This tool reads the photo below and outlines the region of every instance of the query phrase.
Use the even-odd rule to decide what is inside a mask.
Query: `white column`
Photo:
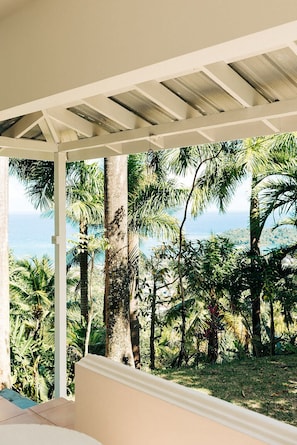
[[[65,210],[66,204],[65,181],[66,173],[66,157],[65,153],[55,153],[54,162],[54,168],[55,188],[54,192],[55,204],[55,234],[52,241],[55,245],[55,397],[65,397],[67,393],[66,362],[66,214]]]

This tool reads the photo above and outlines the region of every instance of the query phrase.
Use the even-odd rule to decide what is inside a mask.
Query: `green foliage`
[[[154,250],[153,255],[142,263],[139,276],[137,262],[133,262],[130,272],[138,286],[137,292],[140,308],[142,359],[143,366],[166,368],[177,365],[184,341],[184,362],[189,366],[204,367],[208,358],[211,362],[231,363],[238,358],[243,361],[251,355],[254,321],[252,316],[254,299],[259,297],[260,329],[263,345],[261,352],[265,354],[287,354],[296,352],[297,325],[296,262],[296,209],[297,147],[295,135],[284,135],[274,138],[266,137],[213,145],[196,146],[130,156],[128,164],[129,176],[129,231],[137,237],[150,234],[173,240],[168,244]],[[54,334],[53,321],[53,269],[47,258],[35,259],[16,262],[10,258],[11,281],[12,367],[15,387],[35,400],[44,400],[52,395]],[[103,273],[94,262],[96,251],[108,247],[105,240],[89,233],[81,231],[80,237],[68,257],[71,267],[67,303],[68,391],[74,394],[74,363],[82,357],[86,350],[98,354],[105,354],[105,331],[102,320],[103,308]],[[205,240],[187,241],[169,209],[186,202],[185,219],[189,208],[196,216],[213,202],[223,211],[232,197],[236,186],[246,175],[252,176],[251,216],[247,229],[237,229]],[[76,163],[67,165],[67,197],[69,204],[68,215],[72,220],[102,228],[103,208],[103,175],[97,164]],[[16,163],[14,169],[20,169],[25,181],[32,181],[27,189],[37,206],[50,208],[52,196],[52,163],[45,164],[48,186],[44,188],[44,177],[40,176],[41,163],[29,162],[23,165]],[[79,287],[77,254],[85,253],[87,245],[95,285],[89,299],[89,315],[92,323],[86,349],[86,322],[81,319],[77,293]],[[277,223],[277,212],[286,209],[293,211],[284,223],[291,225],[264,229],[264,223],[271,212]],[[172,174],[187,177],[194,172],[191,191],[178,185]],[[179,232],[179,242],[175,242]]]

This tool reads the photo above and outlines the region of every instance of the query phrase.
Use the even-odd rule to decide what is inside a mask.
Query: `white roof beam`
[[[215,142],[213,138],[205,133],[204,131],[199,129],[198,131],[197,129],[197,133],[203,137],[204,139],[205,137],[206,142],[214,143]]]
[[[43,141],[20,138],[17,139],[3,136],[0,136],[0,147],[4,148],[15,149],[24,149],[32,151],[50,152],[54,152],[58,151],[57,149],[57,145],[55,144],[48,143]]]
[[[40,122],[43,127],[44,125],[44,128],[46,132],[49,131],[49,133],[46,133],[49,139],[51,134],[52,139],[53,137],[54,142],[58,144],[60,141],[60,135],[49,115],[47,111],[48,110],[42,110],[43,114],[45,123],[43,125],[42,121]],[[45,135],[46,139],[48,138]]]
[[[5,149],[0,149],[0,156],[3,156],[11,158],[23,159],[27,159],[45,161],[53,161],[54,159],[54,152],[46,152],[25,150],[21,149],[9,148],[3,148]]]
[[[200,113],[181,99],[167,88],[158,82],[156,81],[148,81],[135,86],[135,89],[147,98],[155,103],[164,109],[176,119],[181,120],[188,118],[194,117],[200,115]]]
[[[99,146],[101,147],[90,148],[92,149],[87,149],[79,151],[72,151],[67,153],[67,161],[72,162],[85,160],[102,158],[112,156],[119,154],[119,153],[114,151],[112,148],[105,146]]]
[[[56,108],[52,108],[46,110],[48,116],[55,121],[73,130],[86,137],[92,137],[94,134],[94,125],[86,120],[68,110],[63,108],[58,107]]]
[[[189,119],[161,124],[150,127],[124,131],[77,141],[59,144],[59,150],[64,151],[79,150],[127,142],[148,139],[154,136],[166,136],[173,135],[177,133],[185,133],[193,131],[197,131],[206,135],[215,142],[218,141],[214,136],[208,133],[210,130],[227,127],[233,128],[232,139],[240,138],[240,132],[236,132],[237,126],[240,127],[245,123],[261,123],[268,128],[265,120],[278,119],[279,123],[284,118],[291,116],[297,116],[297,99],[281,101],[254,107],[255,108],[244,108],[237,110]],[[274,128],[282,130],[281,124]]]
[[[263,123],[275,133],[280,132],[280,128],[275,126],[274,124],[267,119],[263,119]]]
[[[32,113],[23,117],[19,120],[12,126],[3,133],[2,135],[14,138],[20,138],[37,125],[43,117],[42,113],[38,111],[39,112]]]
[[[121,144],[111,144],[107,145],[106,143],[106,148],[110,149],[113,154],[120,154],[118,155],[122,154],[122,149]]]
[[[59,142],[59,140],[57,137],[56,140],[55,140],[51,130],[50,130],[49,126],[45,117],[43,115],[43,119],[38,122],[40,129],[47,142],[52,143]]]
[[[267,103],[267,100],[260,94],[228,65],[223,62],[218,62],[206,66],[202,68],[202,72],[203,72],[226,91],[240,103],[245,107],[249,107],[257,105],[261,105]]]
[[[143,140],[139,141],[130,142],[122,144],[121,143],[122,149],[122,153],[125,154],[135,154],[141,152],[147,152],[151,150],[156,151],[160,150],[161,149],[160,145],[156,145],[150,141],[148,140]],[[164,144],[163,147],[161,148],[164,148]]]
[[[83,99],[83,103],[99,113],[107,117],[126,129],[131,129],[139,127],[149,126],[150,124],[146,121],[123,107],[112,100],[108,98],[103,95],[99,95]]]

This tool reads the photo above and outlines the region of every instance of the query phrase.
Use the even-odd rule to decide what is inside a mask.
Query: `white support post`
[[[54,168],[55,188],[54,192],[55,204],[55,234],[52,241],[55,245],[55,398],[62,397],[66,397],[67,393],[66,362],[66,215],[65,211],[66,203],[66,194],[65,190],[66,180],[66,157],[65,153],[54,153]]]

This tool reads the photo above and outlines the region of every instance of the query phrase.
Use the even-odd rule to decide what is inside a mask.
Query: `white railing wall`
[[[258,445],[262,444],[279,445],[297,445],[297,428],[223,401],[198,391],[193,390],[117,363],[100,356],[88,355],[76,365],[76,413],[75,428],[97,439],[104,445],[209,445],[213,444],[228,445]]]

